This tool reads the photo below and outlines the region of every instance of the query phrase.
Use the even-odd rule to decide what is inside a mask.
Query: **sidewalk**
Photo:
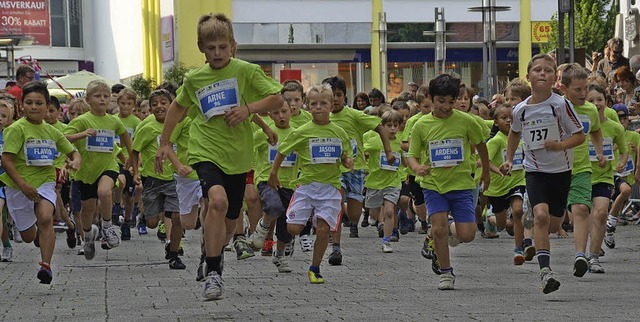
[[[552,268],[562,285],[558,291],[545,296],[540,289],[537,264],[535,260],[519,267],[512,265],[513,238],[503,232],[499,239],[484,239],[479,236],[472,243],[452,248],[452,261],[457,277],[455,291],[437,291],[437,284],[439,280],[430,268],[431,263],[420,256],[422,234],[410,233],[401,237],[399,243],[393,243],[395,253],[382,255],[375,228],[360,228],[360,239],[349,239],[346,231],[342,243],[344,261],[342,266],[332,267],[323,261],[321,271],[328,282],[323,285],[310,285],[306,275],[311,253],[301,253],[298,243],[292,260],[293,274],[280,274],[271,262],[271,257],[256,257],[241,261],[236,260],[235,253],[226,253],[224,280],[226,289],[222,300],[211,302],[201,302],[201,285],[195,281],[199,252],[199,231],[186,233],[184,262],[187,270],[171,271],[164,259],[163,245],[155,236],[155,230],[150,230],[148,236],[136,236],[110,252],[97,248],[95,260],[87,261],[65,245],[64,234],[59,234],[53,261],[54,278],[51,285],[40,285],[35,277],[40,252],[31,244],[14,244],[14,262],[0,264],[0,321],[24,320],[35,321],[129,321],[262,320],[295,321],[342,320],[352,321],[497,320],[515,320],[558,321],[587,319],[637,320],[640,315],[638,301],[640,282],[640,226],[618,227],[616,249],[605,249],[607,255],[601,258],[606,274],[597,275],[588,273],[581,279],[572,276],[573,240],[552,238]]]

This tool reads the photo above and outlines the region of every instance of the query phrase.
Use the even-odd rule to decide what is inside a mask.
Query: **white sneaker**
[[[438,287],[439,290],[454,290],[455,279],[455,275],[451,272],[445,272],[447,273],[442,273],[440,276],[440,281]]]
[[[300,237],[300,241],[301,249],[303,252],[313,251],[313,244],[314,246],[313,239],[309,236],[311,235],[303,235]]]
[[[272,262],[278,269],[278,272],[283,273],[288,273],[292,272],[292,268],[290,266],[288,258],[284,256],[280,257],[274,256],[273,255]]]
[[[117,233],[117,226],[113,225],[111,225],[111,226],[105,229],[103,229],[102,234],[103,240],[106,241],[106,245],[107,243],[109,249],[117,247],[120,245],[120,237]],[[104,247],[104,242],[103,244],[103,248],[106,248]]]
[[[540,275],[541,283],[541,287],[543,291],[544,295],[555,291],[559,289],[560,285],[560,281],[559,283],[553,276],[553,272],[548,267],[544,267],[546,268],[541,269]]]
[[[23,243],[23,241],[20,232],[15,224],[12,227],[13,238],[14,242],[19,243]]]
[[[382,242],[381,246],[383,253],[393,253],[393,249],[390,244],[389,242]]]
[[[11,262],[12,260],[13,252],[13,248],[11,247],[4,247],[2,251],[2,253],[1,258],[2,262]]]
[[[263,220],[261,218],[260,220],[256,226],[255,232],[249,237],[249,243],[254,250],[259,250],[263,248],[266,237],[268,233],[269,228],[264,228],[262,225]]]
[[[223,285],[222,279],[216,271],[212,271],[206,276],[203,288],[203,299],[206,301],[213,300],[217,300],[222,297]]]
[[[368,218],[368,222],[370,226],[374,226],[375,225],[377,221],[370,216]]]
[[[95,254],[95,235],[96,237],[99,231],[98,227],[94,224],[89,232],[85,232],[85,239],[83,248],[84,252],[85,259],[90,260],[94,258]]]

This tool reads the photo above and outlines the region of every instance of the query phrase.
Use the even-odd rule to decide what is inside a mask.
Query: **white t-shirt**
[[[582,131],[582,125],[571,103],[559,95],[553,93],[548,99],[538,104],[528,104],[531,96],[513,108],[511,130],[520,133],[525,153],[524,167],[527,172],[559,173],[571,170],[573,162],[573,150],[553,151],[547,150],[543,146],[545,140],[565,140],[573,134]]]

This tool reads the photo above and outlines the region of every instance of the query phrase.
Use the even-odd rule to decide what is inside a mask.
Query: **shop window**
[[[81,0],[51,0],[50,5],[51,27],[51,44],[55,47],[82,47],[82,13]]]

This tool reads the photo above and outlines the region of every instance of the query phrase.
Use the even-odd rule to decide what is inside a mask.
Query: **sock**
[[[261,219],[260,219],[259,223],[261,227],[265,229],[269,229],[270,227],[270,225],[265,222]]]
[[[599,254],[597,253],[590,253],[589,256],[590,259],[599,259]]]
[[[608,215],[607,226],[611,227],[615,227],[617,226],[618,218],[613,216],[610,214]]]
[[[536,253],[540,269],[546,268],[550,268],[550,252],[551,251],[547,250],[540,249],[536,251]]]
[[[333,243],[332,248],[333,246],[333,251],[337,251],[339,252],[341,251],[340,244],[338,243]]]
[[[383,243],[389,243],[390,241],[390,237],[383,237],[382,240]]]
[[[315,273],[315,274],[319,274],[320,273],[320,269],[319,266],[309,266],[309,271],[311,271]]]
[[[6,248],[10,248],[12,247],[11,243],[9,239],[5,240],[7,241],[3,240],[2,243],[3,247]]]
[[[111,227],[112,223],[111,219],[107,220],[104,220],[103,218],[102,223],[102,229],[106,229],[110,227]]]
[[[576,259],[578,257],[586,257],[584,253],[582,252],[577,252],[575,255]]]
[[[209,272],[216,271],[221,277],[222,273],[221,264],[222,257],[220,256],[217,256],[213,257],[206,257],[205,259],[207,266],[207,275]]]
[[[276,249],[276,257],[280,257],[284,256],[284,250],[280,250]]]
[[[532,239],[530,238],[527,238],[523,239],[523,248],[525,248],[531,246],[532,246]]]
[[[178,252],[170,251],[169,252],[169,258],[177,258],[178,256]]]
[[[441,274],[448,273],[453,273],[453,269],[452,267],[449,267],[445,268],[440,268],[440,272]]]

